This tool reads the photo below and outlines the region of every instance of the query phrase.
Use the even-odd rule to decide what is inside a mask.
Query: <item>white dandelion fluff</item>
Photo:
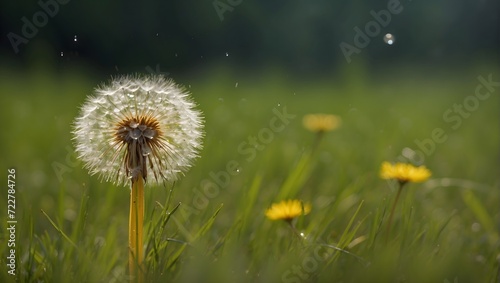
[[[88,97],[82,107],[79,115],[74,124],[74,137],[77,153],[91,174],[98,174],[102,180],[109,181],[119,185],[126,185],[140,176],[149,183],[160,183],[164,181],[174,181],[191,166],[191,162],[197,155],[202,146],[201,142],[203,122],[200,112],[196,109],[187,92],[172,81],[160,75],[150,75],[146,76],[124,76],[113,79],[110,83],[96,89],[94,95]]]

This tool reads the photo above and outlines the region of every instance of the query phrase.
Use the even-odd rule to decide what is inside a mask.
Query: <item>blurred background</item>
[[[75,156],[72,143],[72,123],[86,97],[99,85],[118,75],[133,73],[166,75],[189,90],[205,115],[206,133],[203,152],[193,168],[176,186],[174,200],[193,206],[193,193],[211,173],[225,170],[228,161],[237,160],[240,166],[230,183],[199,212],[180,211],[187,230],[196,232],[223,202],[224,206],[204,244],[216,251],[233,224],[249,188],[259,179],[261,190],[251,212],[250,228],[271,227],[262,213],[276,197],[281,185],[313,141],[313,136],[300,126],[303,114],[322,112],[342,116],[343,126],[332,135],[326,135],[310,173],[297,197],[313,202],[312,220],[324,217],[321,223],[328,223],[316,236],[336,242],[360,201],[365,201],[360,215],[369,219],[388,205],[394,193],[377,177],[380,164],[383,160],[395,161],[401,156],[411,159],[420,148],[417,142],[431,138],[434,128],[442,128],[448,138],[422,160],[432,171],[434,180],[410,195],[417,198],[416,235],[430,222],[438,232],[444,224],[449,247],[460,242],[438,268],[451,277],[461,273],[460,283],[474,281],[470,274],[491,274],[497,263],[499,210],[500,132],[499,110],[500,50],[499,2],[492,0],[467,1],[461,0],[308,1],[260,0],[109,1],[41,0],[40,1],[0,1],[0,122],[0,165],[2,169],[16,167],[19,217],[34,218],[34,235],[47,234],[58,240],[60,236],[40,212],[40,208],[57,219],[63,228],[71,230],[78,216],[83,194],[89,195],[88,224],[83,237],[106,237],[109,226],[117,230],[115,247],[122,252],[110,265],[112,269],[122,266],[127,256],[121,244],[126,242],[128,193],[89,175]],[[248,163],[237,148],[269,124],[274,108],[284,109],[297,117]],[[268,229],[271,236],[261,236],[259,256],[248,255],[237,262],[230,260],[248,251],[233,250],[222,263],[233,263],[236,270],[263,266],[262,280],[278,280],[264,248],[275,231]],[[477,106],[465,105],[465,98],[475,95],[479,76],[493,82],[488,100],[478,100]],[[460,192],[466,189],[473,190],[488,216],[481,221]],[[445,275],[430,277],[415,268],[416,282],[441,282]],[[166,190],[159,189],[148,192],[151,203],[166,201]],[[260,237],[249,232],[236,246],[242,247]],[[188,239],[172,223],[173,239]],[[320,224],[311,220],[304,225],[312,233]],[[28,244],[32,239],[21,233],[20,242]],[[6,195],[2,193],[0,198],[3,216]],[[468,109],[465,114],[457,112],[455,104]],[[358,251],[368,258],[373,250],[367,249]],[[496,241],[481,241],[494,233]],[[444,119],[449,109],[453,120]],[[227,266],[221,265],[218,269],[222,275]],[[434,250],[434,242],[425,249]],[[368,233],[364,226],[359,233]],[[485,260],[475,261],[481,255]]]
[[[2,2],[0,24],[0,57],[3,66],[32,66],[37,63],[64,69],[69,65],[82,64],[105,75],[118,72],[143,71],[148,66],[155,70],[157,63],[164,72],[175,74],[196,71],[215,65],[226,65],[237,70],[254,71],[275,67],[285,69],[291,74],[312,77],[345,69],[346,59],[339,45],[343,42],[354,46],[355,26],[364,31],[367,24],[375,19],[373,14],[394,6],[390,17],[378,31],[376,27],[371,27],[370,43],[360,52],[352,56],[353,61],[366,63],[372,70],[394,66],[409,68],[416,66],[435,68],[441,66],[469,66],[479,61],[496,62],[499,42],[498,19],[498,2],[492,0],[474,1],[355,1],[246,1],[242,0],[198,1],[109,1],[104,4],[98,1],[55,1]],[[389,46],[383,42],[383,36],[388,33],[395,35],[395,43]],[[34,25],[34,30],[30,28],[28,22]]]
[[[207,133],[207,142],[213,140],[228,146],[219,133],[242,141],[254,128],[250,127],[251,113],[265,120],[264,112],[254,113],[254,105],[269,113],[278,104],[298,103],[294,113],[321,112],[352,113],[364,106],[375,113],[393,113],[401,125],[412,126],[412,120],[398,115],[409,111],[401,108],[400,101],[418,114],[435,109],[436,113],[429,122],[433,125],[442,124],[444,111],[474,92],[479,76],[488,77],[491,73],[493,81],[497,80],[500,47],[498,13],[499,1],[355,1],[246,1],[242,0],[184,1],[109,1],[104,4],[99,1],[42,0],[21,2],[5,1],[0,2],[0,82],[3,119],[9,121],[6,126],[18,139],[1,139],[4,165],[19,163],[21,157],[26,155],[28,163],[36,163],[39,149],[33,149],[33,138],[42,144],[47,136],[43,131],[55,130],[62,147],[47,142],[43,152],[53,160],[71,150],[70,125],[84,99],[98,85],[117,75],[132,73],[159,73],[170,77],[191,91],[207,116],[208,130],[213,123],[214,134]],[[425,136],[432,131],[415,123],[413,129],[421,129]],[[445,96],[442,107],[432,97]],[[234,108],[250,116],[236,115]],[[419,136],[412,132],[407,141]],[[231,130],[221,130],[218,123]],[[40,175],[52,179],[46,172]],[[49,129],[43,128],[48,121]]]

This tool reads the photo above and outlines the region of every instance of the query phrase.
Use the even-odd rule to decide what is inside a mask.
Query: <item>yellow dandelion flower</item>
[[[425,166],[421,166],[417,167],[410,164],[404,163],[400,163],[392,164],[388,162],[383,162],[381,167],[380,176],[383,179],[395,179],[402,183],[411,182],[422,182],[427,180],[431,176],[431,172]]]
[[[330,114],[308,114],[303,117],[303,124],[306,129],[313,132],[324,132],[331,131],[339,127],[341,123],[341,118],[338,116]]]
[[[299,216],[308,214],[311,210],[311,205],[308,203],[304,204],[299,200],[293,200],[284,200],[278,203],[273,203],[270,208],[266,210],[266,216],[271,220],[283,220],[290,221],[295,218]]]

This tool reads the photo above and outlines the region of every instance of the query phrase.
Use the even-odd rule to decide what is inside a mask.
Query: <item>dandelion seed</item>
[[[266,216],[271,220],[281,220],[290,221],[299,216],[303,215],[307,215],[311,210],[311,205],[308,203],[304,204],[299,200],[284,200],[280,202],[272,204],[270,208],[266,210]]]

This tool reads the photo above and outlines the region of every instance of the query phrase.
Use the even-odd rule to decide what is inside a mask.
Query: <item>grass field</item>
[[[499,173],[500,142],[499,101],[500,87],[483,88],[479,98],[476,89],[481,83],[478,76],[500,81],[499,69],[480,68],[460,73],[438,72],[394,73],[390,75],[351,72],[302,81],[279,73],[239,76],[227,69],[176,78],[191,91],[205,117],[204,148],[194,166],[179,183],[146,188],[146,260],[147,282],[385,282],[498,282],[500,254],[499,223],[500,184]],[[0,282],[19,282],[127,282],[127,243],[129,189],[100,182],[96,176],[90,176],[76,158],[72,144],[71,124],[85,98],[98,83],[109,79],[75,72],[15,71],[3,69],[0,73],[2,137],[0,141],[3,188],[0,199],[1,253]],[[385,233],[389,211],[396,194],[395,185],[378,177],[382,161],[396,162],[402,156],[424,163],[433,173],[427,182],[406,185],[396,208],[391,233]],[[266,219],[264,212],[273,202],[294,197],[312,204],[312,212],[295,220],[296,229],[306,237],[299,237],[285,222]],[[302,127],[302,117],[309,113],[331,113],[342,117],[342,127],[326,134],[314,154],[309,155],[315,136]],[[10,226],[7,222],[7,176],[9,168],[15,168],[15,276],[8,275]],[[271,130],[270,122],[289,113],[279,130]],[[260,145],[252,147],[252,139]]]

